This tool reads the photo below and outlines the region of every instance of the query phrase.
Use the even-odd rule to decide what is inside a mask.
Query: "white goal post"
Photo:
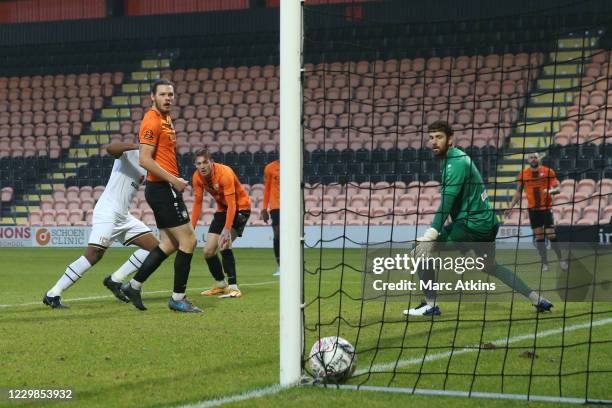
[[[299,381],[301,374],[302,338],[302,322],[301,305],[302,291],[301,286],[303,269],[302,254],[302,227],[303,221],[301,187],[302,159],[302,139],[301,116],[302,98],[301,79],[302,25],[302,6],[300,0],[282,0],[280,6],[280,170],[281,174],[280,187],[281,192],[280,205],[280,234],[282,241],[280,248],[280,321],[279,325],[280,345],[280,385],[287,386],[295,384]]]

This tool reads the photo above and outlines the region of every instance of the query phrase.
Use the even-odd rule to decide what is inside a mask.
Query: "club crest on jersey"
[[[144,139],[148,140],[152,140],[154,139],[153,135],[153,131],[150,129],[148,129],[144,132],[143,137]]]

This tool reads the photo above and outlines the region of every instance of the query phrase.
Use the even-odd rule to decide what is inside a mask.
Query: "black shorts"
[[[236,231],[238,237],[241,237],[247,222],[250,216],[250,210],[236,211],[232,225],[232,229]],[[211,233],[219,235],[222,232],[225,225],[227,212],[215,212],[214,216],[209,228],[208,233]]]
[[[161,229],[171,228],[186,224],[190,221],[187,209],[182,197],[182,193],[178,192],[167,182],[147,182],[145,190],[145,197],[147,202],[153,211],[157,227]]]
[[[554,226],[554,220],[552,211],[550,209],[544,210],[532,210],[528,210],[531,227],[533,229],[537,228],[542,227],[546,228]]]
[[[279,226],[280,224],[280,210],[278,209],[273,209],[271,210],[270,211],[270,217],[272,221],[272,226]]]

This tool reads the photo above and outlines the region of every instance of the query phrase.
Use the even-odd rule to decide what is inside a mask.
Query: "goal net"
[[[609,276],[612,205],[612,113],[610,100],[610,43],[607,16],[535,13],[482,20],[446,21],[413,20],[399,2],[351,3],[332,6],[308,6],[304,6],[303,145],[304,246],[303,307],[303,369],[308,373],[311,345],[320,338],[340,335],[357,349],[357,369],[345,383],[326,386],[399,392],[584,403],[611,400],[612,300]],[[423,270],[410,273],[398,263],[383,264],[405,256],[415,256],[415,242],[431,225],[445,198],[440,194],[443,173],[429,143],[428,126],[437,121],[449,122],[454,132],[454,145],[470,158],[482,180],[483,188],[499,225],[493,254],[512,279],[473,270],[457,279],[456,264],[451,274],[430,267],[434,283],[453,282],[452,290],[439,291],[434,300],[440,315],[406,316],[403,311],[417,308],[426,295],[420,287],[410,288],[407,281],[422,282]],[[525,190],[512,211],[505,212],[517,189],[520,172],[527,168],[532,154],[537,153],[542,165],[552,169],[559,184],[550,209],[555,221],[542,241],[531,227]],[[520,281],[554,305],[551,312],[539,313],[516,282]],[[470,280],[490,285],[456,286],[456,280]]]

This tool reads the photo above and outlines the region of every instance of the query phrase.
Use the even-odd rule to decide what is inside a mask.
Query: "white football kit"
[[[106,249],[114,241],[118,241],[128,245],[137,238],[152,231],[144,223],[129,213],[130,206],[139,189],[140,185],[144,183],[146,172],[139,164],[139,150],[130,150],[124,152],[114,163],[110,177],[103,193],[94,207],[92,221],[92,228],[88,243],[90,245]]]

